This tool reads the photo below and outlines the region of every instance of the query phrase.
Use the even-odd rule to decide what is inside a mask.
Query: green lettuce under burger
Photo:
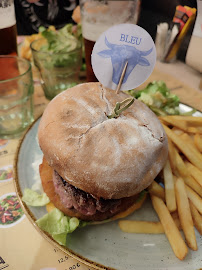
[[[142,205],[146,197],[146,192],[142,191],[139,195],[137,199],[133,208],[127,210],[126,212],[116,216],[111,219],[106,220],[101,222],[89,222],[83,221],[75,217],[70,217],[66,215],[52,205],[47,208],[49,212],[42,217],[36,221],[37,225],[43,230],[50,234],[54,240],[58,242],[61,245],[66,245],[67,234],[69,234],[76,230],[77,228],[86,226],[87,225],[94,225],[109,222],[116,219],[125,217],[130,214]],[[37,192],[31,189],[25,189],[24,194],[22,199],[27,205],[32,206],[38,207],[47,206],[50,202],[50,201],[46,194]]]

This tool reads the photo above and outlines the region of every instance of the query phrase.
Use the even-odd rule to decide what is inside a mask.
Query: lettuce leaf
[[[71,65],[75,65],[75,62],[78,61],[78,53],[80,52],[74,51],[82,47],[82,42],[81,27],[79,26],[76,27],[76,31],[74,25],[72,24],[67,24],[62,28],[56,31],[51,29],[47,29],[43,26],[39,28],[40,34],[41,32],[42,37],[46,39],[47,43],[42,46],[41,45],[40,51],[47,52],[51,54],[52,54],[51,61],[45,62],[46,68],[59,67],[71,67]],[[70,54],[66,53],[68,52],[72,52]]]
[[[39,193],[31,189],[28,189],[28,188],[24,190],[24,194],[22,198],[22,199],[27,205],[32,206],[44,206],[50,202],[50,201],[47,195],[46,194],[46,193],[39,194]]]
[[[144,89],[138,91],[132,90],[127,91],[127,93],[146,104],[151,110],[158,115],[162,116],[167,115],[178,115],[180,114],[179,107],[179,101],[180,103],[179,97],[171,93],[170,90],[163,81],[153,81],[148,84]]]
[[[54,31],[50,29],[46,29],[45,27],[40,27],[39,30],[41,34],[47,41],[47,45],[45,45],[40,49],[43,51],[48,51],[54,53],[65,53],[73,50],[79,47],[80,47],[79,39],[79,35],[73,34],[72,29],[73,25],[72,24],[68,24],[64,26],[64,27],[57,31]]]
[[[36,221],[37,225],[43,230],[49,233],[58,243],[62,245],[66,245],[66,238],[68,233],[72,233],[75,229],[79,227],[80,223],[80,220],[74,217],[70,218],[70,217],[64,215],[61,211],[56,208],[53,209],[53,210],[45,215],[41,218]],[[83,228],[83,224],[81,224],[82,226]]]
[[[81,228],[86,226],[87,225],[92,225],[103,224],[112,221],[113,219],[109,219],[102,221],[92,221],[86,222],[88,221],[83,221],[75,217],[71,217],[67,216],[57,208],[54,208],[52,211],[46,214],[36,221],[37,225],[43,230],[50,234],[54,240],[58,242],[61,245],[66,245],[66,242],[67,234],[69,234],[76,230],[77,228]],[[31,206],[43,206],[49,203],[49,199],[45,193],[40,194],[30,189],[25,189],[24,192],[23,201],[27,204]],[[142,199],[146,191],[144,189],[139,195],[136,201],[137,202]]]

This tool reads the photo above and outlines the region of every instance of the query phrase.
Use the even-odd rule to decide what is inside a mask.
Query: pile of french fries
[[[153,182],[148,189],[153,207],[159,218],[160,222],[142,221],[120,220],[119,225],[124,232],[135,233],[147,233],[154,234],[165,233],[169,241],[175,255],[181,260],[185,258],[188,252],[188,247],[194,251],[198,250],[194,226],[202,236],[202,117],[184,116],[163,116],[160,120],[166,132],[168,139],[169,150],[168,159],[163,170],[162,182]],[[185,242],[183,239],[180,230],[184,233]]]

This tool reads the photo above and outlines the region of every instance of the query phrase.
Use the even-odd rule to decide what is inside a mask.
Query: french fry
[[[202,217],[199,213],[196,208],[191,201],[189,201],[190,205],[191,212],[194,224],[199,233],[202,235]]]
[[[181,230],[181,224],[179,218],[178,212],[176,211],[175,211],[171,213],[171,215],[175,223],[179,230]]]
[[[196,208],[190,200],[189,199],[189,203],[190,207],[193,220],[194,224],[196,228],[200,234],[201,236],[202,234],[202,216],[201,216]]]
[[[195,191],[202,197],[202,189],[198,182],[188,173],[190,173],[187,168],[183,160],[175,148],[176,160],[176,164],[178,172],[179,170],[179,175],[176,176],[181,176],[187,185],[193,189]],[[176,170],[175,173],[176,175]]]
[[[173,219],[178,229],[181,230],[182,229],[181,224],[179,218],[175,218]]]
[[[177,258],[181,260],[183,260],[186,256],[188,252],[188,249],[176,225],[168,209],[164,203],[163,200],[157,197],[152,195],[151,198],[153,206],[155,210],[158,215],[165,232],[166,235]]]
[[[169,137],[168,139],[168,154],[171,167],[173,171],[176,169],[176,162],[175,158],[176,160],[175,153],[175,149],[173,144],[171,140],[170,139]]]
[[[192,189],[198,194],[200,195],[201,198],[202,196],[202,189],[200,185],[198,183],[191,175],[183,176],[181,175],[186,185],[190,187]]]
[[[202,198],[188,186],[185,186],[186,188],[187,193],[188,197],[190,200],[194,205],[196,207],[200,214],[202,214]]]
[[[177,178],[177,180],[175,184],[176,196],[178,212],[180,221],[183,231],[185,235],[186,241],[189,247],[193,250],[197,250],[197,244],[196,239],[193,222],[191,212],[187,195],[184,182],[182,179],[183,178]]]
[[[183,160],[178,152],[176,148],[174,150],[176,165],[176,166],[180,174],[181,175],[185,176],[188,175],[188,172]]]
[[[188,161],[186,162],[185,163],[190,173],[193,177],[200,185],[202,188],[202,171],[200,170],[189,162]]]
[[[149,193],[158,197],[160,197],[164,202],[165,200],[165,191],[163,187],[159,185],[156,181],[153,181],[152,183],[148,188]]]
[[[169,116],[162,116],[158,118],[167,125],[171,125],[176,128],[180,130],[192,133],[202,133],[202,120],[201,122],[202,117],[194,117],[188,118],[180,116],[181,117]]]
[[[186,121],[182,120],[184,119],[182,117],[181,120],[176,119],[172,117],[166,116],[162,117],[159,118],[165,122],[170,125],[171,124],[173,126],[185,131],[187,131],[187,125]]]
[[[191,144],[186,141],[184,141],[184,139],[177,135],[169,128],[167,126],[163,125],[164,128],[168,137],[170,138],[187,158],[192,163],[201,170],[202,170],[202,156],[200,152],[194,148],[193,148]]]
[[[191,133],[202,134],[202,127],[188,127],[187,130],[187,132]]]
[[[160,234],[164,233],[164,230],[162,224],[159,222],[143,221],[125,220],[120,220],[118,223],[121,230],[128,233],[136,233],[143,234],[141,233],[152,234]]]
[[[175,219],[179,218],[178,211],[175,211],[171,213],[172,218]]]
[[[168,120],[168,118],[175,121],[186,121],[187,125],[190,126],[202,126],[202,117],[188,116],[182,115],[184,116],[180,115],[174,115],[170,116],[165,116]],[[165,117],[161,117],[159,118],[163,118]]]
[[[167,134],[169,150],[169,158],[163,170],[165,189],[154,180],[148,188],[153,206],[161,222],[142,221],[120,220],[119,225],[122,231],[130,233],[137,233],[160,234],[165,233],[177,258],[183,260],[186,256],[188,252],[187,244],[192,250],[197,250],[197,245],[194,227],[194,225],[202,236],[202,134],[202,117],[182,116],[167,116],[163,117],[159,117]],[[185,243],[179,231],[179,230],[183,230],[186,241]]]
[[[175,170],[174,172],[173,170],[173,175],[174,183],[176,179],[175,178],[180,176],[179,172],[177,171],[179,170]]]
[[[120,229],[124,232],[131,233],[144,234],[142,233],[149,234],[160,234],[165,233],[164,229],[161,223],[161,222],[142,221],[128,220],[121,220],[118,222]],[[179,230],[181,226],[179,218],[175,218],[174,221]]]
[[[49,202],[46,206],[46,208],[47,212],[51,212],[55,207],[53,203],[51,202]]]
[[[202,153],[202,136],[198,135],[200,134],[195,134],[194,137],[194,142],[199,151]]]
[[[173,126],[172,130],[176,135],[180,135],[184,134],[184,131],[178,128],[174,127]]]
[[[193,139],[192,140],[191,136],[186,133],[184,133],[179,137],[183,138],[183,140],[191,145],[192,145],[192,146],[194,149],[198,150],[196,147],[196,146]]]
[[[169,161],[168,159],[163,169],[164,180],[165,190],[165,196],[166,204],[168,208],[169,211],[171,212],[175,211],[177,207],[176,206],[175,190],[174,186],[174,182],[172,173]]]

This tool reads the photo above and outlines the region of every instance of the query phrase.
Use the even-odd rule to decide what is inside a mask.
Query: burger
[[[121,103],[129,97],[123,91],[118,94],[114,91],[103,87],[100,83],[84,83],[67,90],[56,96],[48,105],[41,119],[38,131],[39,144],[44,155],[40,170],[41,181],[45,192],[54,206],[68,216],[73,217],[86,221],[101,221],[115,217],[120,217],[122,213],[135,208],[135,204],[140,200],[139,194],[148,187],[164,166],[167,158],[168,148],[166,135],[162,126],[155,114],[142,102],[135,100],[132,105],[115,117],[110,117],[117,102]]]

